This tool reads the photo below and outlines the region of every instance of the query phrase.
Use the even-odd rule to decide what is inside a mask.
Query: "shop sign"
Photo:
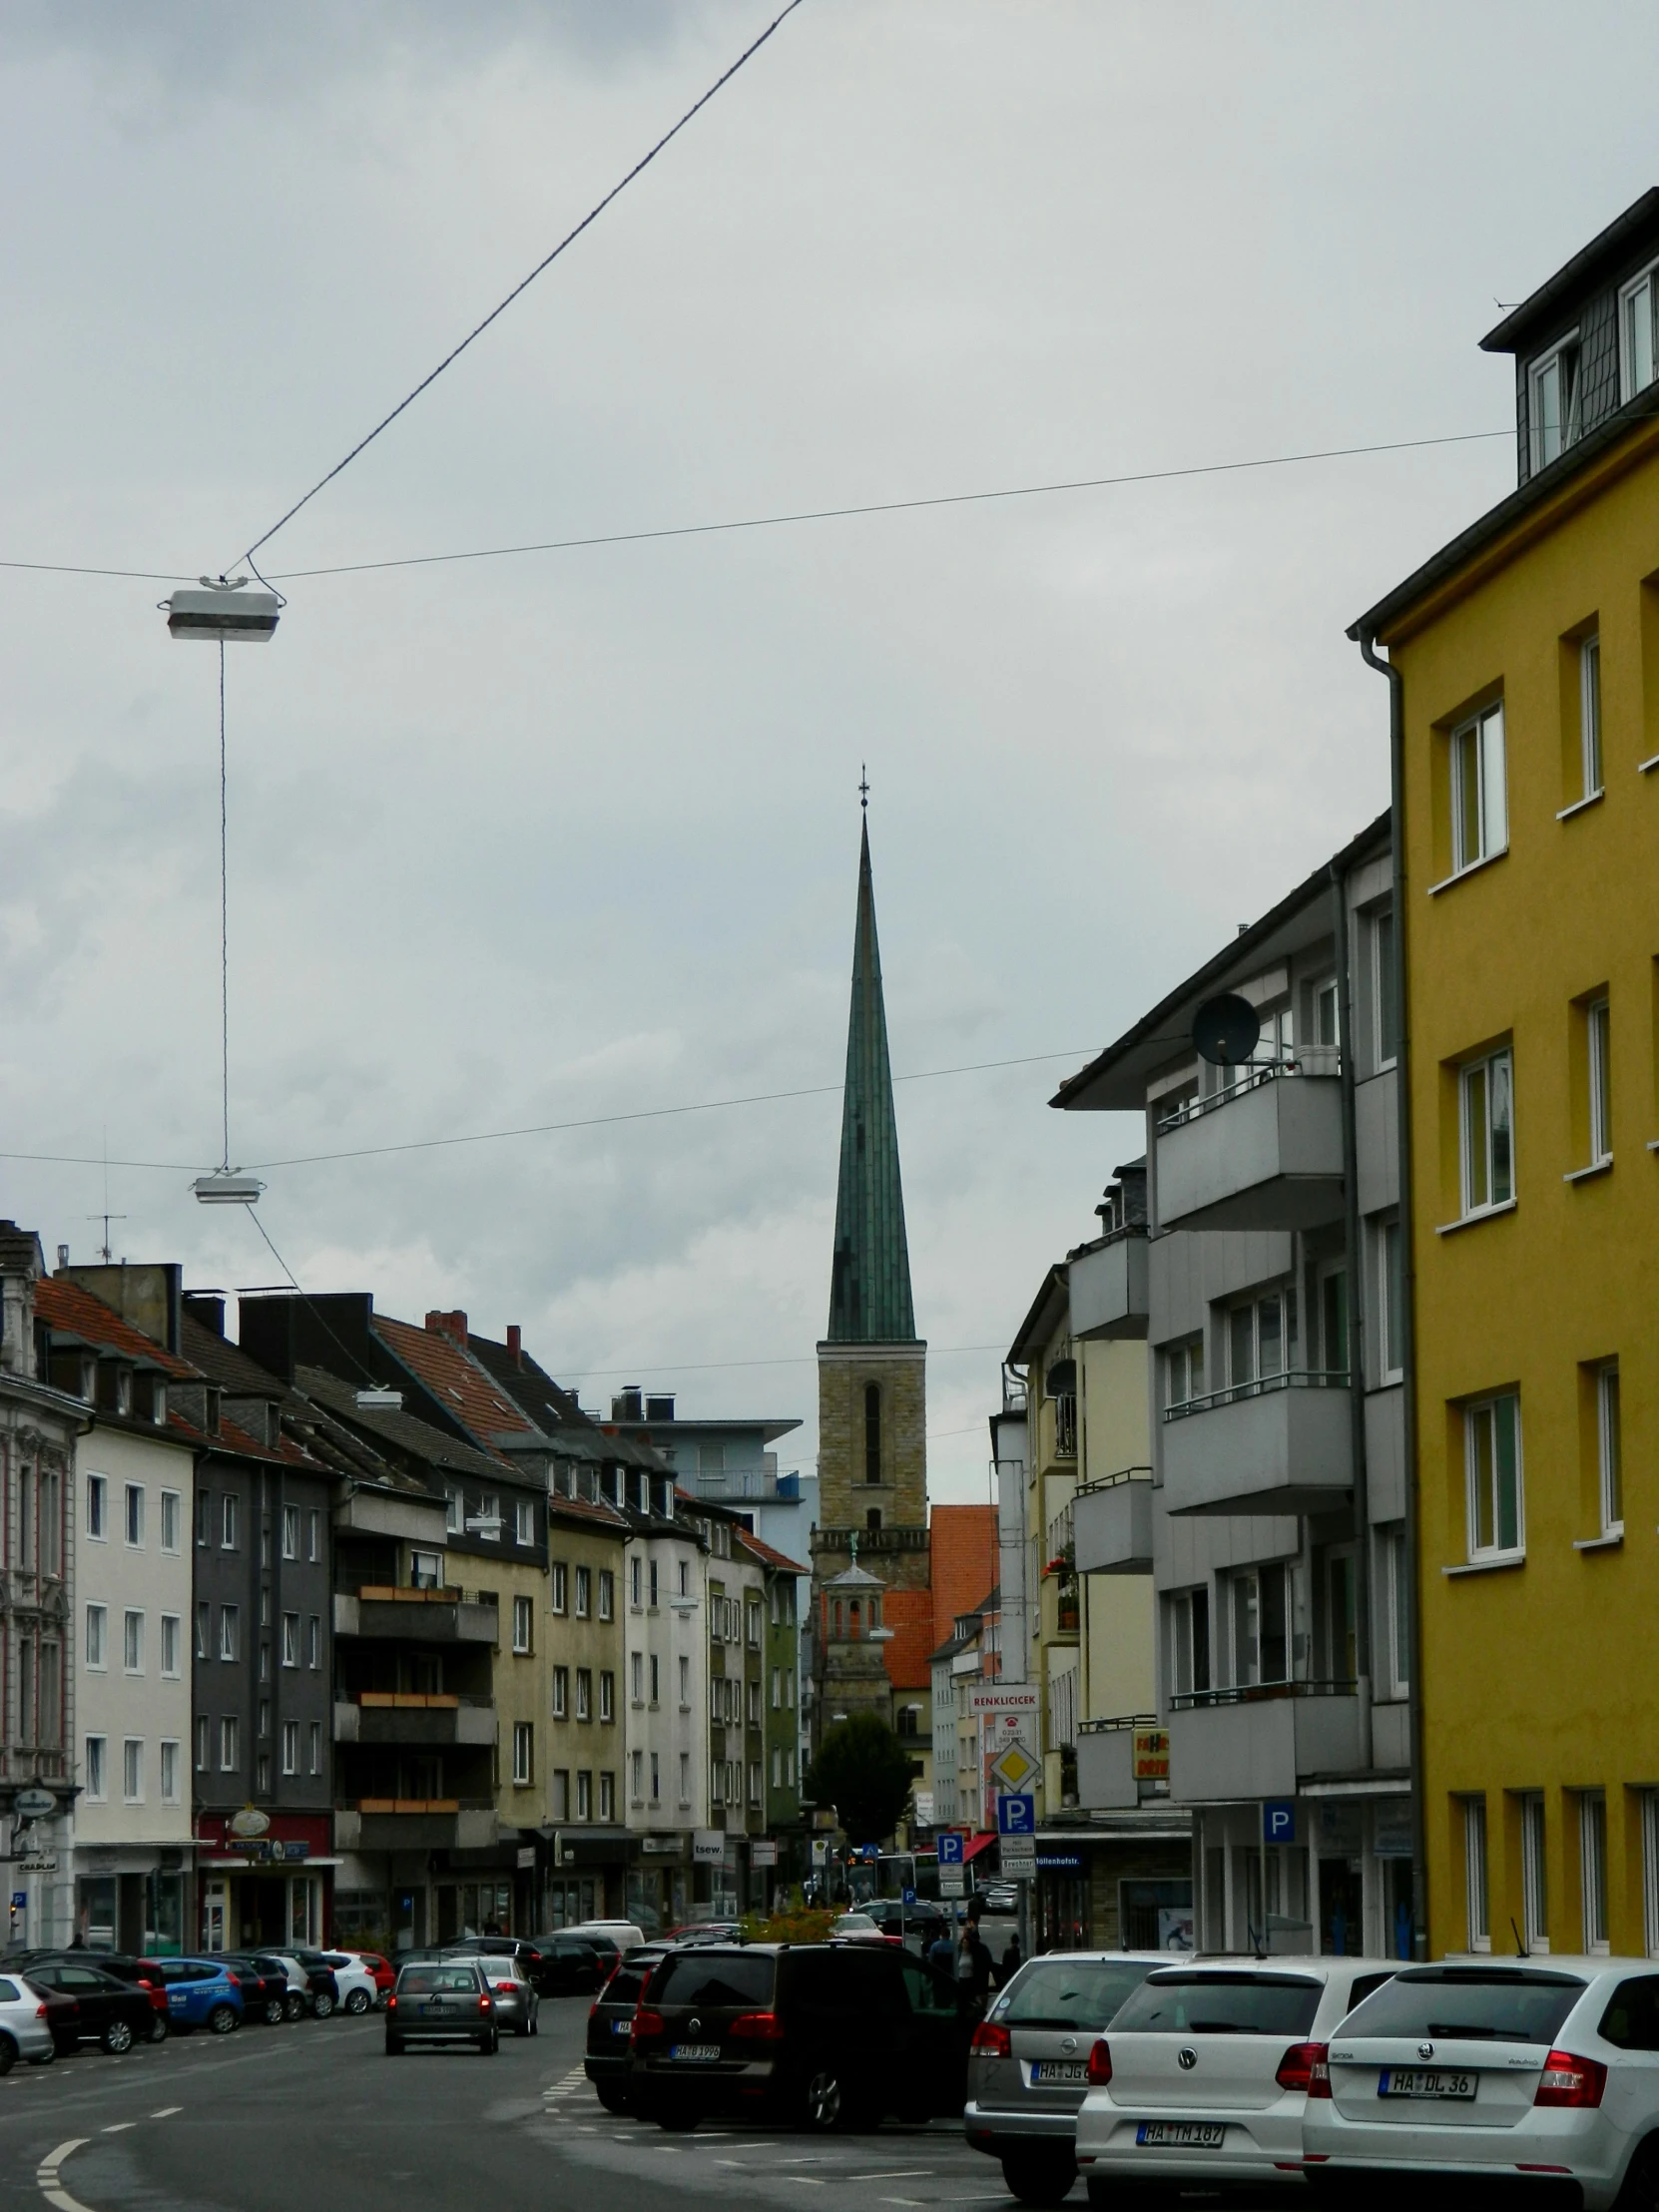
[[[1044,1852],[1039,1850],[1037,1854],[1037,1867],[1044,1872],[1081,1872],[1083,1865],[1082,1854],[1073,1852]]]
[[[250,1840],[267,1836],[271,1827],[271,1817],[263,1811],[250,1805],[237,1812],[227,1823],[227,1833],[240,1840]]]
[[[518,1847],[516,1853],[516,1865],[519,1870],[534,1870],[536,1857],[534,1845]]]
[[[1364,1849],[1361,1805],[1354,1802],[1319,1800],[1315,1807],[1316,1847],[1319,1857],[1349,1859],[1360,1858]]]
[[[750,1851],[751,1867],[756,1868],[765,1868],[776,1867],[779,1862],[779,1846],[775,1840],[757,1839],[751,1844]]]
[[[682,1858],[684,1854],[684,1838],[680,1836],[656,1836],[648,1835],[642,1839],[642,1851],[644,1856]]]
[[[917,1790],[913,1796],[915,1823],[919,1828],[929,1828],[934,1824],[935,1808],[935,1797],[933,1792]]]
[[[22,1871],[26,1873],[53,1873],[57,1871],[58,1863],[54,1857],[28,1857],[21,1862]]]
[[[1410,1800],[1404,1797],[1378,1801],[1374,1807],[1374,1851],[1380,1857],[1410,1859],[1412,1855],[1412,1830]]]
[[[723,1831],[698,1830],[693,1833],[693,1860],[695,1864],[703,1865],[724,1866],[726,1850],[726,1839]]]
[[[57,1809],[57,1801],[52,1792],[36,1784],[19,1789],[14,1799],[13,1812],[15,1819],[22,1821],[34,1821],[52,1817]]]
[[[940,1866],[938,1873],[939,1894],[942,1899],[960,1899],[965,1893],[965,1871],[959,1863],[953,1865],[948,1863]]]
[[[1170,1772],[1170,1737],[1166,1729],[1143,1727],[1132,1731],[1133,1779],[1137,1781],[1168,1781]]]

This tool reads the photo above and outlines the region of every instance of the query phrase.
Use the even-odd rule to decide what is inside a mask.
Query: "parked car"
[[[512,1955],[494,1952],[474,1955],[494,1998],[497,2025],[501,2032],[511,2031],[520,2037],[538,2034],[539,1997],[520,1961]]]
[[[374,2008],[379,1994],[374,1975],[363,1961],[353,1953],[327,1951],[315,1954],[334,1979],[337,2004],[348,2014],[361,2015]],[[311,1954],[301,1954],[302,1961]]]
[[[245,2023],[259,2021],[273,2025],[281,2023],[289,2017],[288,2000],[290,1994],[286,1971],[280,1960],[270,1954],[241,1951],[214,1954],[237,1974],[243,1993]]]
[[[160,1961],[168,1997],[170,2026],[175,2033],[188,2033],[203,2025],[218,2034],[229,2033],[241,2025],[244,2007],[240,1979],[221,1955],[210,1957],[175,1957]]]
[[[0,1974],[0,2075],[7,2074],[20,2056],[33,2065],[49,2064],[57,2054],[48,2018],[48,2002],[18,1974]]]
[[[330,2017],[338,2002],[338,1988],[332,1969],[326,1966],[322,1952],[298,1948],[273,1951],[272,1955],[281,1960],[288,1971],[290,1987],[301,1998],[301,2010],[320,2020]]]
[[[151,2040],[154,2013],[149,1990],[120,1978],[91,1963],[47,1960],[30,1966],[25,1979],[45,1995],[57,1995],[74,2001],[75,2017],[61,2028],[60,2050],[72,2050],[79,2041],[98,2040],[110,2054],[123,2054],[138,2042]]]
[[[1051,1953],[1025,1963],[996,1997],[974,2033],[968,2059],[964,2129],[968,2145],[999,2159],[1009,2191],[1024,2205],[1060,2204],[1077,2178],[1076,2117],[1086,2091],[1088,2053],[1124,2000],[1155,1969],[1169,1963],[1168,1952],[1110,1952]]]
[[[733,1942],[743,1935],[742,1923],[735,1921],[710,1921],[685,1924],[671,1931],[667,1939],[677,1944],[719,1942]]]
[[[628,1948],[641,1946],[646,1940],[645,1931],[633,1921],[599,1919],[570,1925],[563,1933],[587,1939],[605,1938],[620,1952]]]
[[[467,2041],[489,2056],[500,2047],[494,1997],[479,1959],[459,1956],[403,1965],[387,2004],[385,2028],[385,2054],[402,2055],[411,2041]]]
[[[592,1939],[571,1936],[561,1933],[535,1938],[536,1964],[527,1967],[541,1997],[590,1994],[602,1988],[617,1962],[609,1947],[602,1953]]]
[[[633,2017],[629,2088],[635,2111],[670,2128],[692,2128],[702,2114],[721,2111],[799,2121],[817,2129],[874,2127],[889,2111],[914,2121],[961,2112],[970,2026],[953,1983],[899,1948],[883,1943],[675,1947],[655,1966]]]
[[[530,1984],[540,1992],[545,1962],[542,1939],[499,1936],[467,1936],[440,1946],[442,1954],[509,1957],[517,1960]]]
[[[377,2005],[383,2005],[385,1999],[395,1985],[397,1968],[382,1954],[365,1951],[356,1951],[349,1954],[359,1960],[368,1970],[375,1984]]]
[[[632,2109],[629,2082],[631,2033],[635,2009],[649,1975],[673,1945],[661,1943],[629,1949],[599,1991],[589,2011],[584,2069],[605,2109],[619,2114]]]
[[[149,2025],[140,2032],[140,2040],[163,2042],[169,2033],[167,1993],[160,1960],[148,1957],[75,1945],[65,1950],[41,1949],[14,1955],[6,1963],[30,1974],[37,1963],[90,1964],[148,1992],[151,2008]]]
[[[1370,2176],[1394,2199],[1461,2191],[1513,2175],[1551,2176],[1562,2197],[1594,2211],[1651,2205],[1659,2196],[1659,1974],[1651,1958],[1553,1956],[1405,1966],[1335,2027],[1318,2059],[1303,2128],[1305,2171],[1319,2201],[1356,2200]]]
[[[1333,2026],[1393,1974],[1396,1962],[1328,1956],[1162,1965],[1131,1992],[1087,2057],[1088,2088],[1077,2116],[1076,2155],[1093,2205],[1117,2204],[1126,2185],[1195,2188],[1283,2185],[1286,2173],[1301,2173],[1304,2107]]]
[[[950,1924],[945,1915],[937,1906],[923,1901],[907,1904],[897,1899],[883,1898],[869,1901],[858,1910],[873,1923],[880,1933],[903,1942],[910,1948],[924,1954],[929,1944],[941,1934],[950,1934]]]

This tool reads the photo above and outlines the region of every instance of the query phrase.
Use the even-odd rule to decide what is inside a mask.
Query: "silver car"
[[[19,2056],[36,2065],[49,2063],[55,2055],[55,2046],[45,2014],[47,2009],[41,1995],[19,1977],[0,1974],[0,2076],[10,2071]]]
[[[498,2030],[503,2033],[509,2030],[521,2037],[539,2034],[539,1998],[518,1959],[513,1955],[459,1948],[445,1956],[470,1957],[482,1970],[494,1999],[494,2008]]]
[[[1076,2180],[1075,2142],[1076,2116],[1086,2090],[1088,2052],[1117,2009],[1154,1969],[1172,1962],[1168,1951],[1051,1953],[1026,1962],[993,2000],[970,2045],[964,2125],[968,2144],[1000,2160],[1008,2188],[1023,2205],[1046,2206],[1060,2203]]]

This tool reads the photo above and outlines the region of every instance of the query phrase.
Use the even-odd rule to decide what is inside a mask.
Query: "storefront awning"
[[[985,1833],[968,1838],[964,1844],[962,1858],[964,1864],[972,1862],[984,1851],[995,1844],[997,1840],[995,1833]]]

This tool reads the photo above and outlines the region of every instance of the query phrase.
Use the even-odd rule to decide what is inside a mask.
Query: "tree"
[[[833,1805],[850,1844],[878,1843],[892,1835],[912,1787],[910,1757],[894,1732],[875,1712],[857,1713],[830,1727],[804,1780],[805,1796],[822,1806]]]

